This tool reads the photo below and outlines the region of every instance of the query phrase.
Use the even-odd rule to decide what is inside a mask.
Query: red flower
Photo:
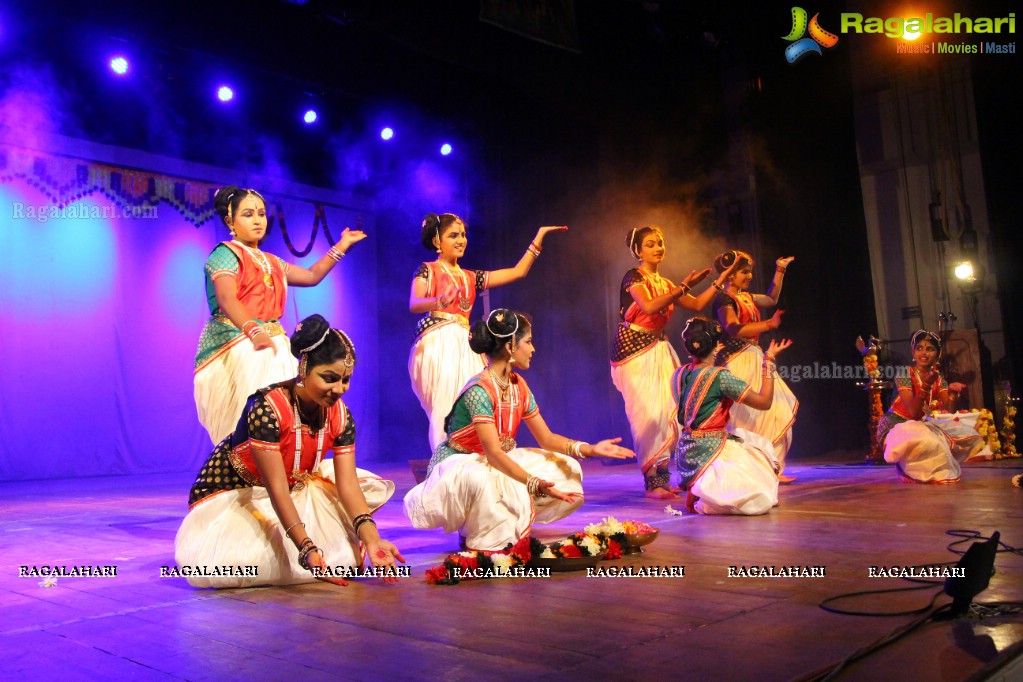
[[[521,539],[507,551],[508,553],[526,564],[532,558],[531,543],[531,538],[527,536]]]
[[[622,557],[622,552],[621,547],[618,542],[612,539],[608,539],[608,549],[605,555],[604,559],[610,560],[613,559],[618,559]]]
[[[426,580],[428,584],[444,584],[448,578],[448,574],[447,567],[442,564],[442,565],[426,570]]]
[[[560,549],[561,556],[565,558],[578,558],[584,556],[577,546],[573,544],[565,544]]]

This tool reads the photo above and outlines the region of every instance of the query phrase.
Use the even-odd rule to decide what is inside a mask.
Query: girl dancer
[[[724,286],[714,285],[722,293],[714,300],[714,314],[728,336],[724,350],[718,360],[736,376],[750,384],[758,392],[761,386],[760,371],[765,356],[759,345],[759,334],[779,328],[783,311],[778,309],[769,320],[761,321],[760,307],[775,307],[780,297],[785,270],[795,257],[777,258],[774,277],[767,294],[752,294],[748,291],[752,278],[753,259],[749,254],[739,251],[730,251],[720,255],[714,265],[719,272],[732,271]],[[773,444],[775,458],[779,464],[779,482],[790,483],[795,478],[783,475],[786,457],[792,441],[792,430],[799,403],[783,379],[777,378],[774,383],[774,401],[768,410],[757,410],[745,405],[736,405],[731,413],[730,431],[739,428],[762,435]]]
[[[437,252],[437,260],[422,263],[413,279],[409,302],[409,312],[426,315],[417,323],[416,336],[409,356],[408,367],[413,389],[429,419],[429,437],[431,450],[445,440],[444,420],[466,382],[484,368],[482,357],[471,351],[468,343],[469,317],[478,293],[485,289],[498,287],[524,278],[540,254],[544,238],[549,232],[568,230],[565,226],[540,228],[516,267],[487,272],[462,269],[458,262],[467,247],[466,226],[459,217],[450,213],[436,214],[430,213],[423,219],[421,239],[424,247]]]
[[[709,288],[695,297],[689,291],[709,273],[709,268],[700,272],[692,271],[679,286],[658,273],[666,251],[663,233],[659,227],[649,226],[630,230],[625,242],[640,265],[626,272],[620,288],[620,313],[622,321],[615,331],[611,355],[611,372],[614,385],[622,394],[645,484],[646,497],[673,498],[678,494],[671,488],[668,465],[671,451],[677,439],[678,428],[673,416],[675,405],[671,396],[671,375],[680,365],[676,352],[664,337],[664,330],[677,305],[695,311],[703,309],[712,299],[715,290]],[[723,283],[728,273],[722,273],[717,279],[717,284]]]

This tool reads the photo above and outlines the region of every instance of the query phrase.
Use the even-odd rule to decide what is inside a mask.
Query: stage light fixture
[[[129,72],[130,65],[127,59],[122,56],[115,56],[109,60],[109,67],[114,74],[118,76],[124,76]]]
[[[392,139],[394,135],[393,129],[389,127],[386,127],[381,130],[380,135],[381,139],[387,141]]]
[[[234,97],[234,93],[231,87],[223,85],[218,88],[217,95],[218,99],[223,103],[230,102]]]
[[[441,146],[440,151],[441,155],[446,156],[450,155],[452,153],[453,149],[451,145],[447,143],[445,143]]]
[[[303,121],[307,124],[312,124],[316,122],[318,118],[318,113],[314,110],[311,109],[306,111],[303,117]]]
[[[959,263],[954,267],[954,272],[957,279],[961,281],[967,281],[974,278],[974,267],[972,262],[967,260]]]

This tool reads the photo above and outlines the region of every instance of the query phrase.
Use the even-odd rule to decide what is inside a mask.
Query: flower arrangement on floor
[[[979,416],[976,423],[975,429],[981,435],[985,442],[989,447],[993,456],[998,457],[1001,450],[1001,445],[997,428],[995,427],[993,413],[987,409],[975,409],[971,412],[979,412]]]
[[[628,535],[646,534],[656,532],[655,528],[645,523],[637,521],[628,521],[620,522],[610,516],[605,518],[599,523],[591,524],[585,527],[584,532],[603,539],[607,545],[607,551],[604,559],[617,559],[622,557],[624,548],[629,544]]]
[[[514,569],[525,566],[531,559],[544,551],[547,547],[537,539],[528,536],[500,551],[467,550],[452,554],[445,558],[442,564],[426,571],[426,579],[428,584],[441,584],[445,585],[456,584],[462,580],[470,580],[493,575],[498,576],[510,572]]]
[[[547,544],[540,553],[534,556],[539,559],[568,559],[600,556],[605,554],[608,550],[608,543],[605,537],[592,534],[588,532],[577,532],[562,540]]]

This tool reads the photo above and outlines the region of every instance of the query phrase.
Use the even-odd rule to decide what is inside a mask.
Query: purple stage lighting
[[[217,92],[217,96],[220,101],[224,103],[230,102],[234,98],[234,94],[233,89],[226,85],[221,85]]]
[[[116,56],[109,60],[109,67],[113,73],[119,76],[125,76],[129,70],[129,62],[124,56]]]
[[[446,143],[441,146],[440,151],[441,155],[446,156],[451,154],[453,150],[452,145]]]
[[[380,136],[383,140],[387,141],[393,138],[394,134],[393,129],[389,127],[385,127],[380,131]]]
[[[307,124],[311,124],[316,122],[318,116],[316,111],[311,109],[306,111],[303,117],[303,121]]]

